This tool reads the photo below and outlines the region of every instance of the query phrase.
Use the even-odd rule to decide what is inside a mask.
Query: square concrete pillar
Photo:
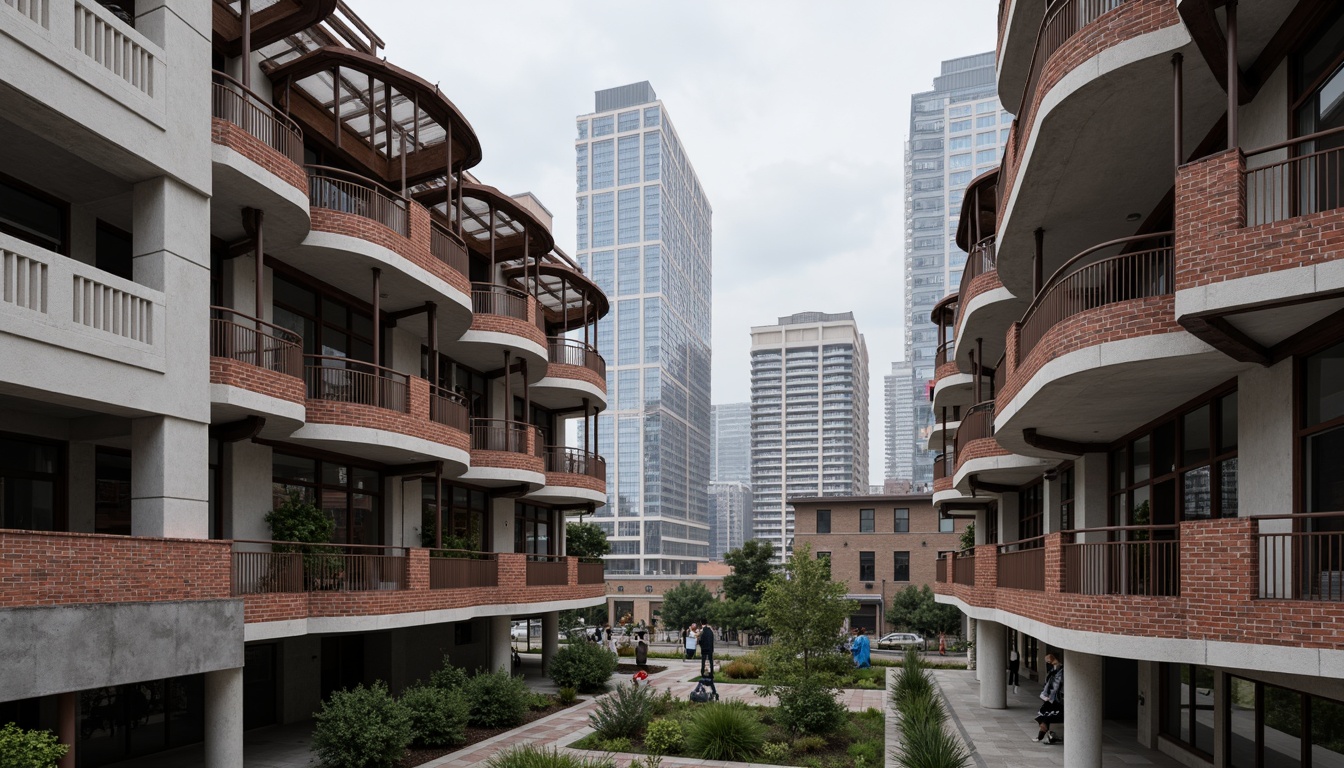
[[[208,429],[206,424],[163,416],[135,419],[132,424],[132,535],[139,536],[185,538],[207,538],[209,534],[208,477]]]
[[[1003,493],[998,505],[998,527],[999,537],[998,541],[988,543],[1005,543],[1019,540],[1019,527],[1020,513],[1018,496],[1016,492]]]
[[[1108,457],[1105,452],[1087,453],[1075,461],[1075,516],[1074,526],[1078,529],[1104,527],[1108,525]],[[1104,541],[1104,534],[1092,534],[1088,540]]]
[[[239,667],[206,673],[204,677],[205,696],[204,729],[205,768],[237,768],[243,764],[243,668]]]
[[[1054,479],[1048,477],[1043,480],[1042,493],[1044,515],[1043,516],[1043,534],[1061,531],[1061,512],[1060,508],[1061,492],[1059,473],[1056,472]]]
[[[491,501],[490,525],[492,529],[491,540],[491,550],[495,552],[515,552],[515,534],[514,530],[515,520],[515,500],[511,498],[496,498]]]

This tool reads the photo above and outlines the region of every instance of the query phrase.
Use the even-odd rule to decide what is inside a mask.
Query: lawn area
[[[871,668],[851,670],[837,681],[837,687],[845,689],[854,689],[877,690],[884,688],[886,671],[885,667],[875,667]],[[765,681],[758,676],[740,678],[730,675],[734,668],[726,664],[724,671],[715,678],[717,682],[756,685],[761,685]],[[696,682],[701,678],[698,674],[687,679],[688,682]]]
[[[877,768],[882,765],[885,753],[884,714],[872,708],[859,712],[849,712],[843,725],[828,736],[794,736],[775,723],[776,707],[749,706],[736,702],[698,704],[683,700],[660,699],[657,712],[652,721],[633,738],[605,739],[595,733],[571,744],[572,748],[608,753],[654,754],[644,742],[649,732],[667,727],[658,725],[663,721],[674,721],[686,737],[678,744],[661,752],[661,756],[702,757],[689,747],[693,716],[700,710],[711,707],[737,707],[747,711],[764,727],[764,740],[760,747],[749,755],[737,758],[742,761],[816,768]]]

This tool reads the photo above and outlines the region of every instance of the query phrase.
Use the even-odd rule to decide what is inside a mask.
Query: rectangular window
[[[576,202],[577,210],[577,246],[580,251],[588,248],[589,240],[588,198],[585,196],[577,198]]]
[[[817,510],[816,517],[816,533],[821,534],[827,534],[831,533],[831,510]]]
[[[817,559],[824,562],[827,576],[830,577],[831,573],[831,553],[828,551],[819,551],[815,554]]]
[[[1071,465],[1060,473],[1060,510],[1061,530],[1068,531],[1073,529],[1074,521],[1074,469]]]
[[[584,144],[576,147],[576,173],[577,191],[583,192],[588,190],[589,152],[589,145]]]
[[[603,292],[608,295],[614,295],[615,289],[615,264],[613,251],[607,250],[592,253],[592,276],[594,281]]]
[[[950,533],[954,532],[954,526],[955,522],[953,518],[944,516],[939,519],[939,533]]]
[[[640,138],[637,134],[628,136],[623,136],[618,139],[618,164],[617,183],[621,185],[636,183],[640,181]]]
[[[644,181],[655,181],[660,179],[661,141],[661,134],[655,131],[644,133]]]
[[[641,276],[640,252],[638,248],[626,248],[618,251],[617,262],[617,295],[630,295],[639,293]]]
[[[640,362],[640,349],[641,345],[640,326],[640,303],[638,299],[620,301],[618,305],[617,330],[618,360],[617,365],[634,365]]]
[[[859,563],[859,581],[875,581],[875,552],[860,552]]]
[[[660,224],[661,187],[657,185],[649,185],[644,188],[644,229],[643,240],[657,240],[661,239]]]
[[[874,532],[874,526],[875,510],[871,509],[860,509],[860,525],[859,532],[866,533]]]
[[[1210,668],[1196,665],[1163,663],[1161,667],[1160,705],[1159,712],[1162,733],[1210,759],[1213,753],[1214,671]],[[1269,764],[1277,766],[1291,764],[1274,762]]]
[[[998,149],[988,149],[986,150],[980,150],[976,152],[976,164],[995,163],[999,157]]]
[[[899,533],[908,533],[910,530],[910,512],[908,508],[897,508],[893,510],[894,518],[894,532]]]
[[[609,135],[613,132],[613,127],[614,121],[613,116],[608,115],[596,118],[592,122],[592,135],[595,137]]]
[[[994,127],[996,123],[996,117],[992,114],[988,114],[986,115],[978,116],[976,119],[976,128]]]
[[[660,108],[656,106],[646,107],[643,111],[644,128],[660,126]]]
[[[976,105],[976,110],[977,114],[982,114],[995,111],[996,105],[994,101],[982,101]]]
[[[948,180],[949,186],[964,186],[968,184],[972,178],[971,171],[959,171],[954,173],[949,174]]]
[[[910,553],[907,551],[894,551],[894,562],[893,581],[910,581]]]
[[[587,120],[580,120],[577,124],[577,138],[581,140],[587,139],[589,134],[589,124]]]
[[[1000,144],[1006,144],[1009,136],[1009,129],[1005,128],[999,131],[999,140]]]
[[[948,114],[951,117],[960,117],[969,116],[971,113],[971,105],[958,105],[949,107]]]
[[[955,120],[950,122],[949,129],[952,132],[958,132],[970,130],[972,125],[972,121],[968,119],[966,120]]]
[[[622,132],[638,129],[640,126],[640,115],[638,109],[618,114],[618,124],[617,131]]]
[[[606,247],[614,244],[615,210],[615,197],[613,193],[608,192],[592,195],[592,236],[591,241],[592,247]]]
[[[976,134],[976,147],[996,146],[997,138],[996,132],[992,131]]]
[[[618,244],[625,244],[638,242],[641,236],[640,225],[641,202],[640,201],[640,188],[629,188],[618,191]]]
[[[603,189],[612,187],[614,182],[614,156],[615,146],[612,140],[592,142],[592,189]]]
[[[949,168],[966,168],[972,165],[970,153],[949,156]],[[597,187],[596,178],[596,173],[595,171],[594,182],[594,186]]]
[[[644,362],[654,364],[658,363],[660,354],[661,314],[661,300],[657,297],[652,297],[644,300],[644,326],[643,330]]]
[[[972,138],[969,134],[965,136],[953,137],[948,140],[948,150],[955,150],[970,149],[972,146]]]
[[[644,275],[644,293],[658,293],[661,289],[661,258],[659,245],[654,244],[645,246],[643,263]],[[647,212],[646,214],[646,226],[647,224]]]
[[[0,231],[24,241],[63,255],[69,255],[68,231],[69,205],[63,201],[45,194],[24,184],[0,177]]]

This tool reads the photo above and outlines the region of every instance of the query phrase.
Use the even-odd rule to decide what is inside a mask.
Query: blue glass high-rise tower
[[[577,259],[610,298],[612,310],[598,325],[597,346],[607,363],[608,408],[600,417],[598,447],[607,462],[607,503],[596,515],[613,545],[606,572],[614,574],[691,574],[709,554],[712,210],[664,106],[647,81],[596,92],[595,112],[577,117],[576,161]]]

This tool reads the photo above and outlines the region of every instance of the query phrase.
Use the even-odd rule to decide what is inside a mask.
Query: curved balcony
[[[528,498],[555,504],[601,506],[605,504],[607,471],[605,459],[597,454],[580,448],[564,446],[545,446],[543,450],[547,486],[530,494]]]
[[[305,415],[305,393],[303,376],[302,339],[291,331],[225,307],[212,306],[210,325],[210,382],[212,423],[226,423],[257,415],[268,420],[266,431],[267,435],[286,434],[302,425]]]
[[[543,442],[537,428],[529,423],[503,419],[476,417],[471,421],[471,468],[463,478],[464,481],[492,487],[522,486],[528,494],[539,490],[546,484],[546,467]]]
[[[1047,282],[1020,323],[1009,329],[1005,382],[997,397],[997,439],[1013,453],[1045,457],[1069,454],[1029,445],[1024,429],[1080,446],[1107,443],[1233,376],[1241,367],[1180,328],[1174,317],[1171,232],[1123,238],[1088,249],[1066,262]]]
[[[461,398],[440,388],[432,388],[428,381],[384,367],[342,357],[306,355],[304,377],[307,395],[305,424],[289,440],[388,464],[423,462],[426,456],[443,462],[450,477],[466,470],[470,460],[470,442],[465,425],[465,404]]]
[[[974,405],[964,412],[956,435],[956,460],[953,484],[963,494],[976,495],[1001,492],[1006,488],[1019,486],[1036,478],[1045,468],[1045,463],[1036,458],[1015,455],[1001,446],[995,436],[995,402],[991,400]]]
[[[266,243],[268,248],[291,247],[302,241],[309,229],[308,183],[303,168],[303,135],[297,124],[263,97],[226,74],[214,70],[211,95],[212,181],[211,232],[217,236],[231,242],[250,236],[239,213],[244,207],[265,211]]]
[[[929,451],[942,451],[945,443],[949,452],[955,445],[955,436],[959,428],[960,420],[958,418],[945,422],[936,420],[932,426],[925,447]],[[954,419],[953,414],[949,412],[949,419]]]
[[[581,407],[585,400],[592,406],[600,409],[606,407],[606,362],[594,347],[579,340],[562,337],[551,337],[548,341],[548,363],[545,377],[532,386],[533,399],[544,407],[555,409]]]
[[[478,282],[471,284],[471,304],[473,311],[470,325],[460,336],[449,337],[439,346],[442,352],[463,365],[476,370],[488,371],[500,369],[504,364],[504,354],[509,354],[511,368],[519,359],[526,362],[526,381],[534,385],[547,375],[547,339],[542,328],[543,319],[538,301],[529,293],[510,286]],[[521,393],[522,376],[520,370],[514,384]]]
[[[991,236],[983,239],[972,247],[962,274],[960,289],[961,300],[956,318],[955,332],[956,352],[955,361],[961,371],[972,371],[972,351],[978,356],[986,367],[1004,354],[1004,330],[1021,316],[1028,303],[1015,295],[1001,284],[997,271],[997,254],[995,238]]]

